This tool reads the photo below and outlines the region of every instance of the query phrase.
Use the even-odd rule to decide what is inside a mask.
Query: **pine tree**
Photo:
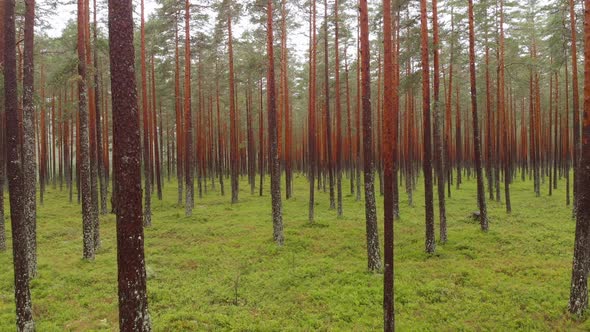
[[[366,0],[360,0],[360,31],[362,86],[363,133],[364,163],[365,201],[366,231],[367,241],[368,267],[369,271],[379,271],[381,268],[381,263],[375,197],[374,182],[372,120],[371,104],[370,65],[368,5]]]
[[[111,78],[111,86],[118,88],[112,89],[113,135],[114,143],[113,158],[117,196],[125,198],[118,201],[117,214],[117,249],[119,312],[119,330],[124,331],[151,331],[147,300],[142,207],[141,176],[141,145],[139,115],[136,84],[134,68],[135,58],[133,39],[132,0],[109,0],[109,31]]]
[[[36,214],[36,176],[35,153],[35,130],[34,119],[35,115],[34,94],[34,35],[35,13],[35,0],[25,0],[25,31],[23,67],[24,71],[23,80],[23,106],[22,123],[23,143],[22,147],[23,153],[22,158],[23,164],[24,200],[25,226],[27,230],[27,235],[29,274],[32,279],[37,274]],[[42,99],[42,103],[46,102]]]
[[[267,96],[268,121],[270,154],[269,158],[271,177],[271,193],[272,207],[273,229],[273,237],[275,242],[281,247],[284,242],[282,212],[282,207],[280,187],[280,178],[281,174],[278,151],[278,137],[276,112],[277,114],[275,91],[274,49],[273,40],[273,21],[272,0],[268,0],[267,9],[267,43],[268,63]]]
[[[85,18],[87,14],[86,11],[85,0],[78,0],[78,43],[77,47],[78,57],[78,101],[80,158],[79,169],[79,177],[82,205],[83,227],[83,258],[89,260],[93,260],[95,255],[94,232],[94,224],[92,218],[92,199],[91,190],[89,124],[88,96],[87,92],[86,75],[87,70],[86,65],[86,31],[85,26],[86,22]]]
[[[6,115],[7,178],[8,177],[12,232],[13,258],[14,270],[17,331],[29,332],[35,330],[33,321],[31,297],[29,285],[28,243],[25,213],[26,194],[24,189],[24,174],[21,159],[21,155],[18,143],[19,139],[19,121],[18,111],[16,45],[15,22],[15,0],[7,0],[0,4],[5,7],[3,20],[4,28],[4,103]]]
[[[479,121],[477,107],[476,73],[475,62],[475,38],[474,25],[473,4],[473,0],[469,0],[468,5],[469,27],[469,65],[470,69],[471,101],[472,114],[475,151],[475,165],[477,176],[477,199],[480,212],[480,223],[482,231],[487,231],[488,229],[487,207],[486,207],[484,182],[482,170],[481,149],[479,125]]]

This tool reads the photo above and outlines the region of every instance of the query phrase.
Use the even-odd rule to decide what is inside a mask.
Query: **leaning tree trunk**
[[[267,44],[268,60],[267,99],[269,138],[270,154],[269,158],[271,178],[271,192],[272,206],[273,228],[273,237],[276,243],[280,246],[284,243],[281,196],[280,187],[280,178],[281,174],[278,151],[277,112],[275,92],[274,48],[273,43],[273,23],[272,0],[268,0],[267,17]]]
[[[139,115],[134,67],[134,58],[132,0],[109,0],[109,34],[111,75],[113,126],[114,148],[113,160],[115,167],[117,197],[123,197],[117,203],[117,247],[119,314],[119,327],[121,331],[151,331],[147,300],[142,207],[141,176],[141,148]]]
[[[381,263],[377,219],[377,215],[375,199],[374,186],[373,149],[371,99],[370,55],[369,42],[368,5],[366,0],[360,0],[360,42],[361,46],[362,94],[363,122],[364,167],[365,195],[366,232],[367,240],[368,269],[373,272],[381,269]]]
[[[19,127],[16,61],[15,12],[15,0],[6,0],[1,4],[4,8],[4,15],[3,19],[5,38],[4,58],[5,62],[4,73],[4,100],[6,119],[6,138],[9,193],[11,215],[14,273],[15,287],[16,319],[17,331],[34,331],[31,297],[29,286],[29,271],[27,251],[27,231],[25,215],[25,192],[20,150],[18,143],[19,139]]]

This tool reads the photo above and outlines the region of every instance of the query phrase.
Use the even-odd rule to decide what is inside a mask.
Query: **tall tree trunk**
[[[384,275],[384,293],[383,297],[384,315],[384,331],[391,332],[395,331],[394,300],[394,242],[393,244],[394,232],[393,226],[394,220],[394,195],[393,191],[395,172],[394,162],[397,157],[394,153],[395,149],[394,144],[396,140],[394,126],[397,115],[394,108],[394,103],[398,93],[397,86],[395,86],[394,61],[395,54],[393,42],[393,32],[391,0],[383,0],[383,27],[384,49],[384,69],[386,73],[384,80],[383,153],[384,182],[384,264],[385,268]]]
[[[224,155],[223,134],[222,125],[220,115],[220,103],[219,84],[219,80],[216,76],[216,99],[217,121],[217,125],[218,131],[217,129],[218,143],[218,174],[219,178],[221,195],[223,196],[225,195],[224,178],[224,172],[223,165]],[[216,70],[217,73],[217,67]]]
[[[292,177],[292,153],[293,149],[292,145],[291,114],[288,73],[288,58],[287,37],[286,18],[287,14],[286,5],[286,0],[282,0],[281,5],[281,70],[282,92],[282,101],[285,124],[285,144],[284,148],[285,160],[285,167],[286,199],[290,199],[292,196],[292,186],[293,182]]]
[[[185,210],[186,216],[191,216],[194,203],[194,189],[193,166],[192,128],[191,97],[191,62],[190,39],[190,0],[185,0],[185,60],[184,83],[184,112],[185,118],[184,124],[185,128],[184,133],[184,140],[183,142],[185,150],[184,158],[185,166],[184,170],[185,174],[186,193]]]
[[[360,0],[360,38],[361,50],[362,92],[363,124],[364,165],[365,199],[366,230],[367,242],[368,266],[369,271],[379,271],[381,268],[381,263],[377,219],[377,214],[375,201],[373,155],[373,149],[371,99],[370,55],[369,42],[369,26],[368,7],[367,0]]]
[[[26,217],[25,213],[26,197],[23,168],[21,164],[20,148],[18,144],[19,138],[18,94],[17,90],[15,20],[15,0],[6,0],[1,5],[5,7],[3,20],[5,37],[4,54],[4,100],[6,119],[7,172],[8,177],[12,232],[13,257],[15,287],[16,319],[17,331],[27,332],[35,330],[33,319],[31,297],[29,286],[28,244]]]
[[[95,67],[94,77],[95,93],[96,117],[96,137],[97,147],[98,177],[100,192],[100,213],[104,215],[107,214],[107,182],[105,172],[105,166],[103,156],[104,153],[103,148],[105,148],[103,142],[103,131],[101,117],[101,99],[102,95],[101,93],[102,81],[99,75],[98,56],[98,40],[97,36],[98,32],[97,21],[97,0],[93,0],[93,41],[94,49],[93,56]],[[108,137],[108,128],[104,128],[104,135]]]
[[[328,170],[329,181],[330,209],[335,209],[336,207],[335,203],[334,178],[332,160],[332,123],[330,113],[330,103],[329,70],[329,57],[328,34],[328,1],[324,0],[324,81],[325,105],[324,103],[325,111],[325,124],[326,150],[327,154],[326,163]]]
[[[503,0],[500,0],[500,35],[499,39],[500,47],[500,60],[498,65],[499,75],[498,81],[499,86],[498,105],[500,115],[503,119],[503,133],[502,138],[503,144],[501,145],[505,150],[503,161],[504,171],[504,178],[505,200],[507,214],[511,212],[510,188],[511,174],[508,148],[510,145],[508,141],[508,130],[505,102],[505,80],[504,57],[505,50],[504,41],[504,30],[503,26],[504,20]]]
[[[433,189],[432,168],[431,124],[430,95],[430,85],[428,41],[427,10],[426,0],[421,0],[420,4],[421,14],[421,49],[422,55],[421,59],[422,63],[422,85],[423,107],[423,145],[424,149],[423,164],[425,191],[425,198],[426,234],[425,247],[427,253],[434,253],[436,245],[435,241],[434,224]]]
[[[473,4],[473,0],[469,0],[469,6],[468,10],[469,14],[469,56],[471,95],[471,102],[473,122],[474,143],[475,163],[477,178],[477,197],[480,214],[480,223],[482,231],[487,231],[488,227],[487,210],[485,198],[485,190],[482,169],[480,133],[479,128],[479,121],[477,109],[476,73],[475,62],[475,40],[474,25]]]
[[[178,206],[181,206],[183,201],[183,185],[184,181],[183,174],[183,139],[184,135],[183,130],[183,113],[180,89],[180,71],[179,48],[178,25],[178,12],[175,17],[175,107],[176,123],[175,121],[176,129],[176,172],[178,184],[178,198],[177,202]]]
[[[272,0],[268,0],[267,11],[267,42],[268,64],[267,99],[269,138],[270,144],[270,159],[269,157],[271,176],[271,192],[272,206],[273,228],[273,238],[278,245],[282,246],[284,241],[282,213],[282,207],[280,187],[280,178],[281,174],[278,150],[278,142],[277,123],[276,112],[277,114],[275,91],[274,49],[273,40],[273,21]]]
[[[161,139],[158,138],[158,122],[156,109],[157,107],[156,85],[155,72],[155,61],[154,56],[152,53],[151,62],[151,80],[152,110],[152,132],[153,136],[154,158],[155,172],[156,178],[157,194],[158,200],[162,201],[162,191],[161,168],[160,157],[161,149],[158,144],[161,143]]]
[[[577,48],[577,35],[576,20],[574,4],[574,0],[569,0],[570,10],[571,42],[572,70],[573,112],[573,167],[574,171],[573,175],[574,215],[577,214],[578,183],[579,175],[578,177],[579,167],[579,156],[581,148],[580,133],[579,95],[578,82],[578,71]]]
[[[146,64],[145,25],[144,0],[141,0],[141,24],[140,28],[141,32],[140,48],[141,84],[142,108],[143,130],[143,155],[144,177],[144,191],[145,195],[144,218],[144,224],[147,228],[151,226],[151,194],[152,190],[151,175],[151,166],[152,162],[150,156],[150,118],[148,102],[147,73]]]
[[[93,260],[95,255],[94,232],[94,225],[92,217],[92,203],[90,157],[89,122],[89,117],[86,68],[86,46],[85,37],[86,31],[85,27],[86,21],[86,11],[85,0],[78,0],[78,73],[79,77],[78,84],[78,98],[80,157],[79,161],[79,176],[80,190],[82,205],[83,227],[83,258],[89,260]]]
[[[6,172],[6,125],[7,127],[4,101],[0,105],[0,252],[6,251],[6,239],[5,218],[4,195]],[[3,55],[4,57],[3,45],[0,45],[0,65],[3,69]],[[4,25],[0,23],[0,39],[4,40]],[[0,17],[4,20],[4,5],[0,5]],[[4,91],[1,91],[1,96],[4,97]]]
[[[237,123],[236,114],[235,88],[234,75],[232,29],[232,17],[230,13],[227,19],[228,27],[228,45],[229,67],[229,96],[230,118],[230,152],[231,172],[232,204],[237,203],[238,201],[239,185],[239,171],[238,143]],[[229,7],[228,10],[232,11]]]
[[[342,167],[343,153],[344,155],[342,144],[342,115],[341,102],[340,79],[339,31],[339,13],[338,0],[335,0],[335,68],[335,107],[337,127],[336,140],[336,168],[337,190],[337,210],[338,216],[343,216],[342,191]]]
[[[141,147],[139,114],[134,66],[135,61],[133,36],[132,0],[109,0],[109,29],[111,80],[112,91],[114,152],[113,157],[115,172],[117,196],[125,198],[118,201],[117,214],[117,252],[118,274],[119,317],[119,330],[124,331],[151,331],[147,300],[142,207],[141,176]]]
[[[27,250],[29,269],[29,277],[34,278],[37,272],[36,215],[36,176],[35,153],[35,138],[34,119],[35,115],[34,92],[34,42],[35,0],[25,0],[25,7],[24,51],[23,66],[24,71],[23,84],[23,117],[22,128],[23,132],[22,159],[23,163],[24,207],[24,211],[25,225],[27,237]]]
[[[450,49],[449,72],[448,89],[446,107],[446,117],[445,124],[446,128],[445,133],[445,149],[447,161],[446,167],[447,181],[447,189],[449,198],[451,197],[452,173],[453,164],[451,158],[452,154],[451,150],[452,146],[452,107],[453,85],[454,48],[455,42],[454,36],[455,28],[454,7],[451,7],[451,37]]]
[[[590,0],[585,0],[584,19],[584,36],[585,42],[584,57],[585,61],[584,68],[585,75],[584,82],[584,118],[582,138],[582,151],[578,177],[578,191],[575,199],[576,211],[576,225],[570,297],[569,304],[569,311],[573,314],[580,315],[588,308],[588,287],[587,282],[588,258],[590,247],[589,239],[590,223],[590,181],[590,122],[586,120],[590,119],[590,46],[590,4]],[[574,95],[577,88],[578,87],[574,86]],[[575,48],[571,51],[574,52]]]
[[[5,215],[4,198],[4,194],[6,171],[6,130],[7,126],[5,108],[3,100],[0,104],[1,109],[0,110],[0,252],[6,251]],[[0,68],[4,68],[5,38],[5,25],[0,23]],[[0,4],[0,18],[5,19],[5,5]],[[2,91],[2,96],[4,99],[4,91]],[[0,69],[0,73],[2,73],[3,69]]]
[[[309,128],[308,149],[309,153],[308,162],[309,166],[308,175],[310,184],[309,197],[309,214],[308,218],[310,223],[314,223],[315,195],[315,179],[317,167],[316,166],[316,130],[315,125],[316,119],[316,105],[315,101],[316,91],[316,23],[316,1],[312,1],[311,4],[312,8],[310,18],[310,64],[309,95],[308,114]]]
[[[444,172],[445,168],[444,151],[444,137],[442,133],[444,125],[444,115],[440,103],[440,42],[438,20],[438,11],[437,0],[432,0],[433,20],[433,59],[434,63],[433,84],[434,91],[433,95],[434,99],[434,106],[435,126],[434,135],[435,143],[437,184],[440,220],[440,242],[444,244],[447,240],[446,206],[445,201],[445,179]]]
[[[100,248],[100,226],[98,214],[98,177],[96,123],[97,112],[95,94],[96,88],[94,85],[94,77],[87,77],[88,105],[89,122],[88,120],[89,141],[90,177],[91,207],[91,217],[93,228],[93,232],[95,252]],[[90,11],[89,0],[85,0],[85,7],[84,25],[85,31],[85,43],[86,49],[85,54],[86,68],[91,72],[96,70],[92,62],[92,50],[90,36]],[[46,165],[45,175],[49,173]]]
[[[263,106],[263,90],[262,86],[263,82],[260,78],[259,88],[260,92],[259,125],[259,174],[260,178],[259,187],[259,196],[263,196],[263,189],[265,166],[264,160],[265,160],[264,154],[265,150],[264,133],[264,119],[263,115],[264,111]],[[223,176],[220,170],[220,180],[222,181]],[[219,123],[219,106],[218,107],[218,125]],[[223,185],[222,187],[222,195],[223,193]],[[219,99],[217,104],[219,105]],[[221,153],[220,158],[221,160]],[[220,142],[221,145],[221,139]]]

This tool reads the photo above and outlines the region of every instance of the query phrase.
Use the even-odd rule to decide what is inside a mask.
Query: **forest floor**
[[[279,249],[273,242],[268,189],[263,197],[251,196],[246,182],[241,182],[240,203],[231,206],[229,194],[224,197],[211,190],[203,199],[197,199],[193,217],[185,218],[184,209],[177,206],[176,184],[165,183],[164,200],[159,202],[153,194],[153,226],[145,231],[149,305],[153,329],[157,331],[235,330],[248,331],[376,331],[382,329],[382,275],[367,273],[366,264],[364,204],[350,195],[349,180],[344,180],[344,218],[329,210],[328,193],[317,193],[316,224],[308,224],[308,184],[302,176],[296,176],[293,199],[284,202],[285,246]],[[547,196],[547,183],[543,184],[541,197],[535,197],[531,182],[522,182],[518,179],[512,187],[513,214],[507,215],[502,204],[489,201],[490,231],[483,234],[470,214],[476,210],[475,181],[467,182],[447,200],[449,242],[438,245],[434,256],[424,253],[424,204],[422,183],[418,184],[414,207],[408,207],[407,196],[401,187],[401,219],[395,223],[395,291],[396,325],[399,331],[516,330],[590,330],[590,320],[572,318],[567,314],[575,224],[565,203],[564,181],[552,197]],[[82,261],[82,227],[79,205],[68,203],[67,193],[49,187],[45,203],[38,208],[38,252],[39,276],[31,283],[34,315],[38,331],[116,331],[118,327],[115,219],[113,215],[101,216],[102,248],[93,262]],[[15,328],[12,258],[10,250],[0,254],[0,331],[11,331]],[[380,232],[382,237],[382,198],[378,196]]]

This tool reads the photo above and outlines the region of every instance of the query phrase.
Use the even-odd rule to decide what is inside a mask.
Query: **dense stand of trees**
[[[414,2],[351,0],[319,1],[219,1],[203,6],[187,0],[157,0],[156,15],[146,19],[143,0],[140,4],[139,30],[133,26],[131,1],[108,0],[108,33],[99,23],[100,1],[77,0],[77,21],[68,26],[60,39],[35,34],[35,0],[1,2],[3,23],[0,29],[0,66],[3,71],[3,102],[0,153],[0,188],[7,182],[10,197],[18,329],[33,328],[29,280],[37,275],[36,228],[37,184],[42,204],[47,184],[68,192],[71,203],[75,190],[82,210],[83,259],[93,260],[100,247],[100,214],[106,214],[110,195],[111,211],[117,215],[120,316],[121,330],[149,330],[143,250],[143,227],[150,226],[152,193],[162,200],[162,188],[176,178],[178,208],[184,207],[186,216],[192,216],[195,201],[206,195],[225,194],[225,184],[229,179],[232,204],[239,204],[241,177],[248,178],[251,195],[263,196],[269,173],[274,242],[284,244],[282,200],[309,194],[309,223],[315,222],[316,209],[335,210],[334,216],[345,216],[344,191],[365,203],[367,259],[369,271],[384,272],[384,327],[394,331],[393,278],[393,221],[405,212],[399,192],[405,192],[410,206],[419,181],[425,181],[425,252],[436,252],[436,221],[441,245],[454,236],[447,231],[446,207],[467,177],[478,182],[473,204],[483,232],[490,228],[485,199],[504,202],[507,213],[521,208],[510,201],[510,186],[516,181],[532,178],[532,192],[538,196],[564,185],[567,206],[573,190],[573,215],[577,218],[569,311],[580,314],[588,307],[587,274],[590,265],[587,199],[590,127],[580,119],[578,58],[589,59],[578,52],[580,26],[590,20],[587,0],[583,20],[578,17],[582,6],[574,1],[549,1],[544,8],[535,2],[437,0]],[[382,266],[376,199],[382,193],[384,201],[384,262]],[[309,40],[309,52],[294,54],[292,32],[304,29]],[[584,65],[584,119],[590,116],[589,67]],[[3,193],[0,189],[0,251],[5,249]],[[301,175],[309,180],[309,193],[295,191],[294,179]],[[245,16],[252,18],[244,33],[234,34]],[[327,193],[329,206],[318,205],[316,195]],[[437,189],[439,219],[435,216],[434,185]],[[16,18],[15,7],[24,8]],[[584,45],[590,44],[586,30]]]

